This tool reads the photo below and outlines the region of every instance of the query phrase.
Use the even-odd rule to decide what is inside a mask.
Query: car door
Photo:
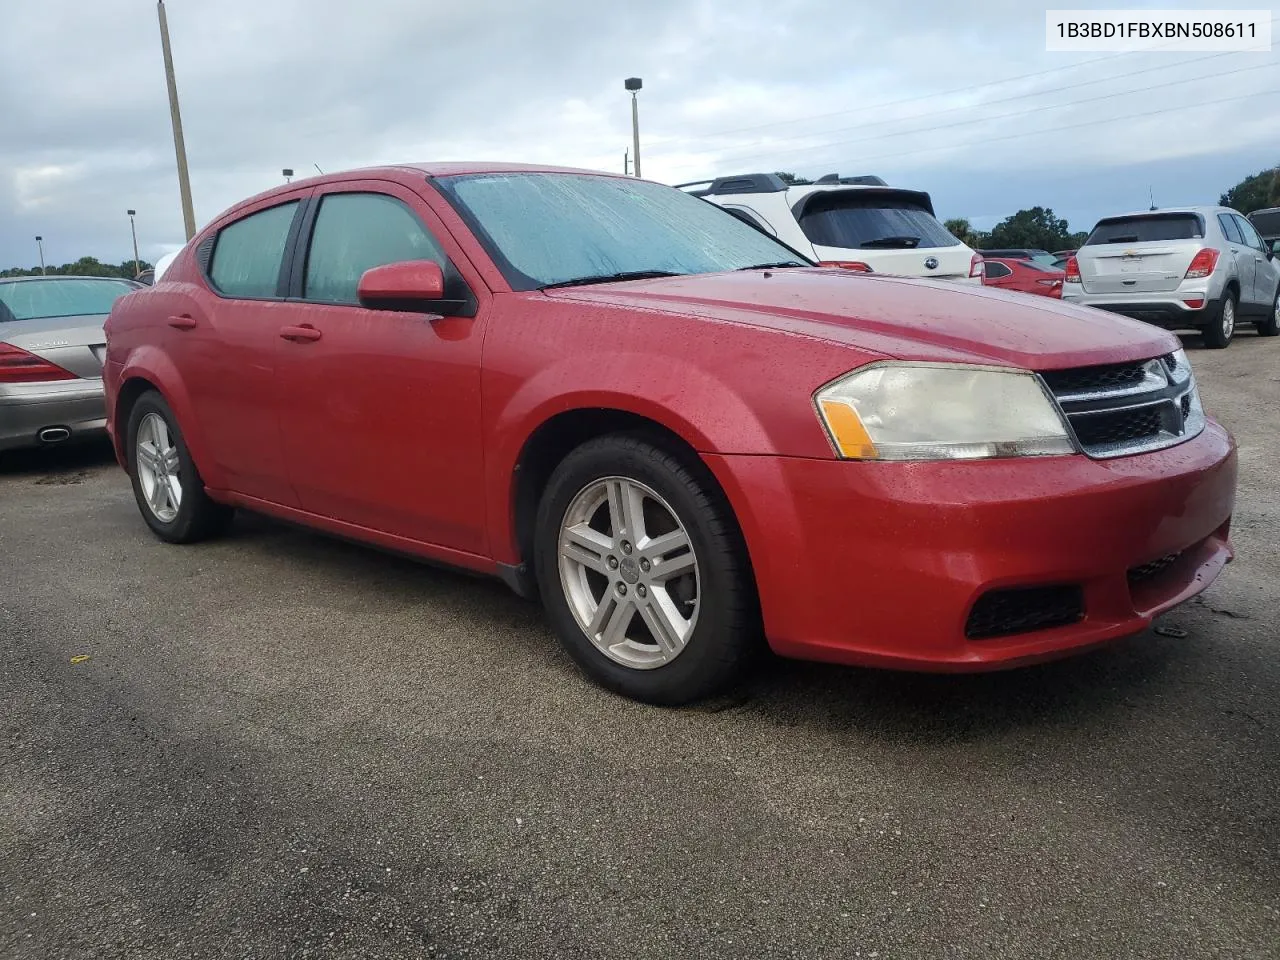
[[[476,555],[485,555],[480,378],[483,313],[474,294],[481,282],[468,263],[466,277],[458,268],[465,258],[421,197],[395,183],[363,181],[339,184],[313,198],[294,263],[288,317],[273,331],[280,349],[280,420],[290,476],[306,511],[351,524]],[[446,294],[459,303],[445,316],[360,306],[356,291],[361,276],[367,269],[387,263],[425,259],[440,262],[446,276]]]
[[[155,294],[168,297],[164,347],[180,373],[209,456],[216,462],[230,489],[247,496],[295,507],[298,503],[285,466],[278,421],[276,367],[279,342],[277,333],[285,303],[285,254],[302,213],[305,190],[293,196],[266,200],[203,241],[197,257],[202,266],[204,285],[188,284],[171,291],[158,289]]]
[[[1237,218],[1230,214],[1224,213],[1218,215],[1217,219],[1228,242],[1226,253],[1233,259],[1240,288],[1240,302],[1247,312],[1256,304],[1254,252],[1247,244]]]
[[[1248,249],[1252,254],[1254,269],[1254,292],[1253,303],[1262,310],[1269,311],[1275,299],[1277,286],[1280,282],[1280,269],[1273,260],[1267,256],[1267,246],[1252,224],[1245,218],[1239,215],[1234,215]]]
[[[984,276],[983,281],[984,285],[1009,289],[1015,287],[1015,282],[1012,269],[1004,263],[992,260],[984,260],[983,265]]]

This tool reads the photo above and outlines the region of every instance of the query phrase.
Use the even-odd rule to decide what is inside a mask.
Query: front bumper
[[[1234,446],[1228,433],[1212,420],[1197,438],[1157,452],[1102,461],[1081,456],[960,462],[866,463],[755,456],[709,456],[705,458],[727,492],[743,528],[757,580],[766,633],[775,652],[799,658],[924,670],[982,670],[1049,659],[1144,630],[1156,615],[1204,590],[1233,556],[1227,534],[1234,505],[1237,466]],[[990,591],[1063,585],[1079,586],[1084,614],[1077,622],[986,639],[968,639],[965,628],[978,600]],[[1131,581],[1130,570],[1164,559],[1157,575]]]
[[[105,404],[102,380],[69,380],[43,383],[8,385],[0,393],[0,450],[39,446],[43,444],[39,437],[42,431],[52,428],[64,428],[68,433],[67,440],[99,435],[106,429]]]

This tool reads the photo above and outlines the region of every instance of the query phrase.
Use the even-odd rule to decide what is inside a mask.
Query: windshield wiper
[[[861,243],[859,248],[916,248],[920,242],[921,238],[917,236],[887,236]]]
[[[538,288],[543,290],[555,288],[586,285],[633,280],[649,279],[665,277],[683,276],[684,274],[661,270],[638,270],[636,271],[627,271],[610,274],[591,275],[544,284]]]
[[[803,267],[809,265],[796,261],[785,261],[769,263],[765,263],[748,266],[736,269],[740,271],[764,269]]]

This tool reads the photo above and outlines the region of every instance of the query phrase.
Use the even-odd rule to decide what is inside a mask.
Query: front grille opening
[[[1084,617],[1083,589],[1078,585],[1055,586],[1005,589],[989,591],[979,598],[969,615],[965,630],[968,639],[981,639],[1005,636],[1076,623]]]
[[[1152,439],[1158,436],[1162,428],[1163,420],[1159,406],[1123,409],[1110,412],[1072,417],[1072,425],[1081,444],[1087,448],[1117,445]]]
[[[1128,572],[1128,581],[1131,586],[1135,586],[1157,578],[1176,562],[1182,556],[1181,552],[1175,552],[1141,565],[1131,568]]]
[[[1116,364],[1043,372],[1042,377],[1055,395],[1115,390],[1138,386],[1144,382],[1146,361],[1133,363]]]

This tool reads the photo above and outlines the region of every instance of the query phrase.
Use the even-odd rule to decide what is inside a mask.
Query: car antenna
[[[323,175],[323,171],[319,168],[318,164],[317,164],[313,162],[313,166],[316,168],[318,173],[322,175]]]
[[[1153,188],[1149,185],[1149,204],[1150,202],[1149,210],[1154,211],[1157,209],[1153,199]]]

